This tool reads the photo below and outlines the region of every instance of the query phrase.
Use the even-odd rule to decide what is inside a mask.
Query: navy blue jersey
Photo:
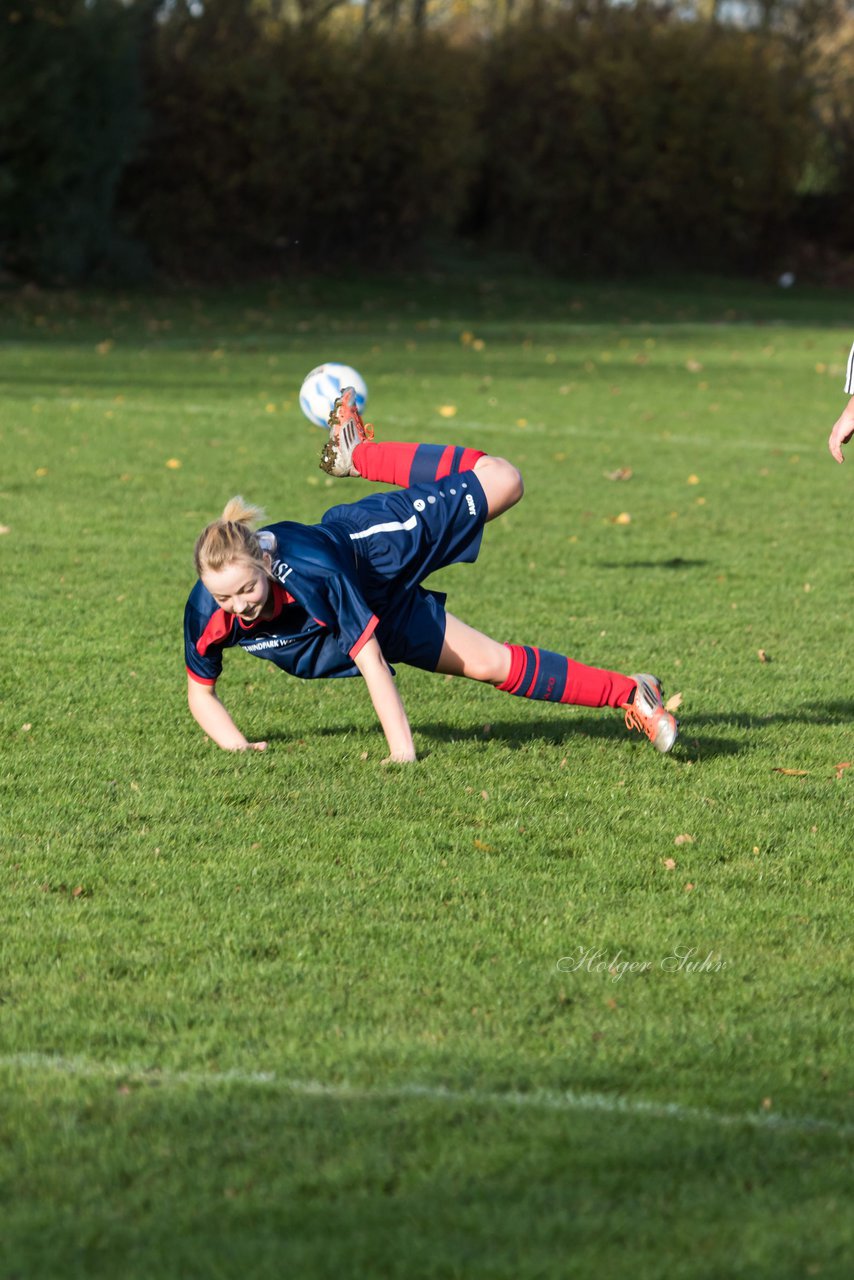
[[[214,685],[222,671],[222,653],[227,647],[240,646],[256,656],[271,661],[289,674],[304,678],[358,675],[358,670],[354,663],[342,650],[330,628],[314,618],[275,582],[271,584],[275,612],[272,619],[259,619],[247,626],[236,615],[225,613],[199,580],[189,596],[184,615],[185,661],[188,674],[199,683]]]
[[[453,562],[476,560],[488,507],[481,485],[471,471],[402,490],[376,494],[330,509],[317,526],[285,521],[270,525],[263,530],[275,539],[271,570],[275,617],[248,625],[222,610],[200,581],[192,591],[185,612],[185,661],[190,676],[204,683],[214,684],[222,669],[222,650],[237,645],[301,678],[358,675],[353,658],[374,633],[387,659],[435,670],[444,637],[444,596],[420,587],[423,577]]]

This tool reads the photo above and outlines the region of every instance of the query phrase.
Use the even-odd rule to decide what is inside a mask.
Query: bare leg
[[[447,614],[445,638],[436,670],[441,673],[465,677],[497,685],[506,681],[510,673],[511,657],[508,647],[467,625],[451,614]]]
[[[451,614],[447,614],[445,637],[436,670],[442,673],[465,677],[491,684],[501,691],[534,700],[596,707],[609,706],[624,708],[632,702],[637,683],[635,677],[581,663],[568,657],[535,647],[501,643],[467,625]]]
[[[440,673],[466,677],[492,684],[500,691],[530,699],[591,707],[612,706],[626,712],[626,727],[642,731],[659,751],[668,752],[676,741],[678,724],[664,706],[659,680],[649,675],[625,676],[618,672],[588,666],[558,654],[528,646],[501,644],[448,614],[444,642],[436,669]]]
[[[484,455],[478,459],[473,469],[487,497],[489,512],[487,520],[492,520],[516,504],[523,497],[524,488],[521,474],[515,466],[503,458],[491,455]]]

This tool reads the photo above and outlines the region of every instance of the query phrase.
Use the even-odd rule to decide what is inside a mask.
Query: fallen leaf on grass
[[[610,522],[614,524],[625,525],[631,523],[631,515],[626,512],[621,512],[616,516],[611,518]]]
[[[668,699],[665,704],[665,710],[672,713],[679,709],[683,700],[683,696],[681,692],[677,692]]]
[[[772,661],[765,650],[760,648],[757,652],[758,660],[759,658],[760,663],[767,663]]]
[[[626,481],[632,478],[633,472],[631,468],[627,467],[621,467],[613,471],[607,471],[603,473],[604,477],[611,481]]]
[[[7,534],[11,531],[10,526],[0,525],[0,535]]]
[[[675,869],[677,864],[673,858],[668,857],[662,860],[664,865],[665,869],[670,870]]]
[[[808,771],[788,768],[775,767],[772,771],[785,776],[801,777],[808,776]]]
[[[489,852],[494,852],[494,847],[487,843],[475,838],[473,841],[474,848],[480,851]]]
[[[841,779],[844,771],[852,766],[851,762],[841,762],[834,766],[836,772],[835,776],[837,780]]]
[[[674,843],[676,845],[692,844],[696,841],[693,835],[686,833],[675,836]]]

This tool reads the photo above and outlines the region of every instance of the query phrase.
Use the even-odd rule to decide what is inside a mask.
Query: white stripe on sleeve
[[[845,386],[845,391],[849,394],[854,394],[854,346],[853,344],[849,354],[847,366]]]

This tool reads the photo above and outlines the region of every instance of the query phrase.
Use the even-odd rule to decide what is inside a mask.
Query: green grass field
[[[848,657],[854,476],[826,453],[853,327],[848,296],[724,282],[612,287],[450,272],[423,279],[305,283],[240,294],[105,297],[23,291],[0,297],[0,555],[4,588],[0,842],[0,1280],[342,1277],[412,1280],[726,1280],[851,1275],[850,946],[854,680]],[[543,645],[596,665],[655,672],[683,699],[681,743],[669,758],[625,730],[619,714],[536,704],[405,668],[398,675],[421,757],[414,767],[382,768],[385,745],[360,681],[295,682],[241,652],[229,652],[220,691],[244,731],[271,744],[266,755],[219,753],[186,713],[181,628],[195,534],[238,490],[277,518],[318,519],[326,506],[370,491],[358,481],[330,481],[316,468],[322,434],[303,421],[296,400],[302,374],[324,359],[344,359],[364,372],[381,436],[472,444],[518,461],[527,482],[525,502],[488,529],[479,562],[440,575],[453,612],[499,638]]]

